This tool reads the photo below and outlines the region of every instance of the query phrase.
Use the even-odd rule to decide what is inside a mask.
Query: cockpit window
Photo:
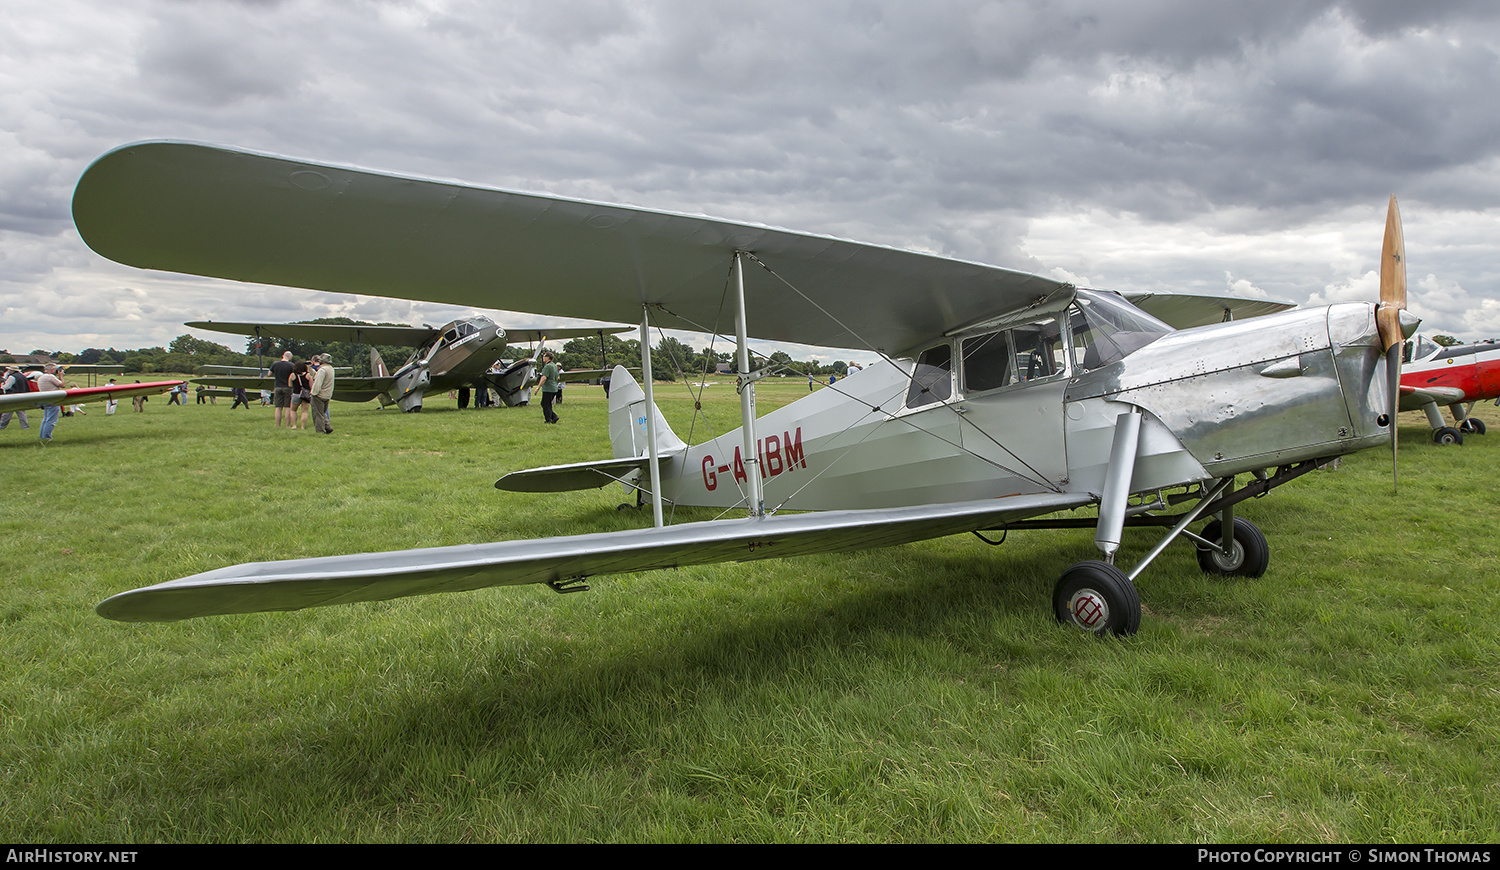
[[[1134,307],[1115,294],[1080,290],[1070,314],[1074,346],[1079,366],[1086,370],[1096,369],[1119,360],[1173,331],[1172,327]]]
[[[1065,370],[1060,349],[1060,325],[1057,320],[1049,318],[1044,321],[1016,328],[1010,331],[1015,347],[1016,378],[1019,382],[1052,376]]]
[[[945,344],[925,350],[918,359],[909,388],[906,403],[906,408],[914,408],[946,400],[951,396],[952,351],[949,345]]]
[[[964,389],[970,392],[980,392],[1004,387],[1013,382],[1012,362],[1013,354],[1010,348],[1006,332],[996,332],[966,339],[962,343]]]

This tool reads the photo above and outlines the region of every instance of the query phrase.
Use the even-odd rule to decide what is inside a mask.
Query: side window
[[[916,408],[929,404],[946,400],[951,397],[951,381],[952,359],[951,347],[946,344],[925,350],[918,359],[909,388],[906,403],[906,408]]]
[[[1015,346],[1015,361],[1017,369],[1017,380],[1024,381],[1051,376],[1061,371],[1058,350],[1059,340],[1058,321],[1050,319],[1041,323],[1028,325],[1011,330]]]
[[[962,343],[963,379],[965,391],[980,392],[1000,388],[1013,382],[1011,377],[1013,356],[1004,331],[965,339]]]

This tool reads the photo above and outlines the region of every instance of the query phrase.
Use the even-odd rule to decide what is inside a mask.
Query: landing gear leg
[[[1141,610],[1139,596],[1132,580],[1112,564],[1121,542],[1142,421],[1141,410],[1134,407],[1117,417],[1109,464],[1101,497],[1095,542],[1106,561],[1085,561],[1070,567],[1056,583],[1053,600],[1054,614],[1058,620],[1097,635],[1110,634],[1126,637],[1139,629]]]

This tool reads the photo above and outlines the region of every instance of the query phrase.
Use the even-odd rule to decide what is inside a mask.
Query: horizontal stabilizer
[[[563,537],[246,564],[228,567],[115,595],[96,606],[100,616],[124,622],[167,621],[213,615],[289,610],[434,593],[467,591],[494,586],[577,581],[588,576],[883,547],[981,529],[1091,503],[1089,495],[1040,494],[939,505],[772,516]]]
[[[533,493],[571,491],[599,488],[616,481],[635,471],[645,472],[648,460],[645,456],[621,459],[590,461],[530,469],[509,473],[496,481],[495,488],[509,491]]]

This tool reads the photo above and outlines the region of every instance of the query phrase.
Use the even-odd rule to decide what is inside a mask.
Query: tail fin
[[[614,457],[618,459],[639,457],[648,453],[645,392],[640,385],[624,367],[616,366],[611,373],[609,400],[609,431]],[[669,427],[658,409],[653,405],[651,409],[656,419],[658,454],[664,454],[681,451],[687,446]]]
[[[371,377],[389,377],[389,372],[380,354],[376,348],[372,346],[370,349],[370,373]]]

